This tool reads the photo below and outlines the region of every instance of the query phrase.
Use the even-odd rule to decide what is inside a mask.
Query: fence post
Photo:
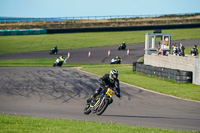
[[[196,57],[195,60],[195,73],[193,74],[195,74],[194,78],[195,76],[194,82],[196,85],[200,85],[200,81],[198,80],[200,80],[199,73],[199,66],[200,68],[199,63],[199,58]],[[199,57],[200,57],[200,56],[199,55]]]

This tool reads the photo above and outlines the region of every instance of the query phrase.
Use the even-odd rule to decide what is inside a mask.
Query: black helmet
[[[113,79],[117,79],[118,77],[118,73],[119,75],[118,70],[114,69],[113,68],[110,72],[110,78]],[[114,77],[114,75],[115,75],[115,76]]]

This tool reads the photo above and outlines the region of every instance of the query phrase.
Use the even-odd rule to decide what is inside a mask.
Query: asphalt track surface
[[[99,84],[98,83],[99,76],[84,72],[74,68],[64,67],[60,68],[56,67],[0,67],[0,73],[1,71],[0,80],[0,113],[12,114],[50,118],[54,118],[78,120],[97,121],[112,123],[118,123],[136,126],[140,126],[186,130],[200,130],[200,102],[181,99],[156,93],[140,88],[120,82],[122,96],[120,100],[114,95],[114,101],[101,116],[97,116],[94,114],[84,115],[83,112],[87,99],[94,91]],[[135,49],[135,54],[138,51],[142,51],[144,46],[140,46],[136,43],[138,50]],[[102,49],[107,50],[108,47],[102,47],[98,48],[90,48],[95,50]],[[134,60],[137,60],[140,55],[135,55]],[[196,40],[191,40],[194,44],[198,39]],[[37,55],[31,54],[35,58]],[[15,56],[15,58],[19,58],[20,56]],[[68,61],[72,60],[74,58],[70,58]],[[88,49],[83,51],[84,54]],[[126,52],[124,51],[115,51],[118,52]],[[124,62],[129,61],[129,59],[125,60]],[[131,63],[134,59],[130,59]],[[81,52],[81,49],[77,50]],[[130,57],[125,55],[124,57]],[[102,59],[98,60],[102,62]],[[1,59],[3,59],[1,55]]]

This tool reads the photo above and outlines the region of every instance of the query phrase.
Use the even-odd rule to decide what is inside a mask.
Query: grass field
[[[7,36],[0,36],[0,54],[7,53],[29,52],[32,51],[42,51],[49,50],[56,45],[58,46],[58,49],[73,49],[91,47],[105,46],[112,45],[121,44],[124,40],[127,44],[136,43],[140,43],[145,41],[145,35],[146,33],[150,33],[154,32],[151,30],[147,30],[149,31],[135,31],[113,32],[103,32],[81,33],[59,34],[34,35],[29,35]],[[195,28],[193,29],[179,29],[167,30],[163,30],[162,33],[172,33],[172,40],[189,39],[193,39],[200,38],[200,28]]]
[[[91,122],[83,121],[61,120],[63,119],[48,119],[36,117],[26,117],[22,116],[8,115],[0,114],[0,132],[4,133],[11,132],[18,132],[22,133],[33,132],[42,133],[46,132],[61,133],[197,133],[199,132],[191,131],[181,131],[166,129],[150,128],[131,126],[112,123]]]

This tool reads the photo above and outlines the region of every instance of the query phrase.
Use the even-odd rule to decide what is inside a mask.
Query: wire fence
[[[16,29],[25,28],[23,29],[32,28],[74,28],[95,27],[104,27],[111,26],[109,27],[124,26],[130,26],[143,25],[162,24],[166,24],[173,23],[171,24],[183,22],[184,23],[188,23],[188,19],[189,20],[191,20],[189,23],[200,23],[200,13],[180,13],[178,14],[165,14],[145,15],[123,15],[103,16],[90,16],[70,17],[65,17],[45,18],[27,18],[7,17],[0,17],[0,29]],[[167,17],[169,20],[165,21]]]
[[[28,18],[12,17],[0,17],[0,22],[6,22],[4,23],[11,22],[22,22],[26,21],[26,22],[43,21],[62,21],[79,20],[98,20],[105,19],[103,20],[108,19],[108,20],[117,19],[115,20],[120,19],[141,18],[145,18],[152,17],[156,18],[169,17],[190,17],[200,15],[200,13],[181,13],[177,14],[163,14],[147,15],[122,15],[100,16],[88,16],[72,17],[61,17],[45,18]]]

